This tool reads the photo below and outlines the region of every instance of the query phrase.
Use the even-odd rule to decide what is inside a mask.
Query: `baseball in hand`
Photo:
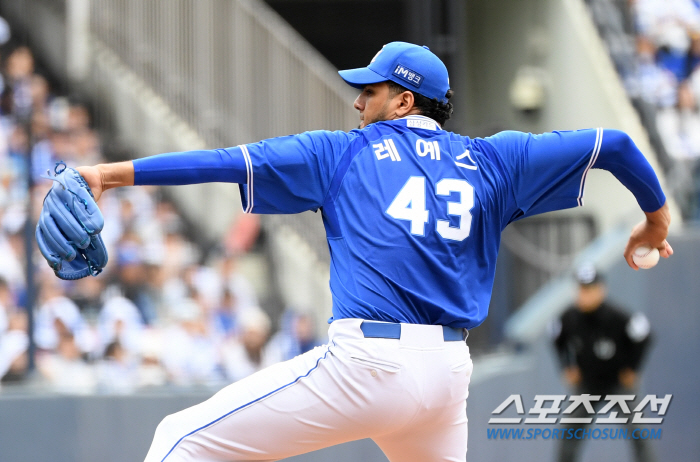
[[[653,249],[647,246],[641,246],[636,248],[633,254],[633,260],[636,265],[640,268],[647,269],[654,267],[658,263],[660,255],[658,249],[654,248]]]

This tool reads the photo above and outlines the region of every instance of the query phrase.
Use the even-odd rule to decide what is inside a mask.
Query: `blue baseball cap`
[[[390,80],[404,87],[431,99],[436,99],[443,103],[447,103],[446,93],[449,89],[449,78],[447,70],[443,62],[425,46],[420,46],[404,42],[392,42],[385,45],[374,57],[368,67],[339,71],[340,76],[351,86],[361,89],[366,85]]]

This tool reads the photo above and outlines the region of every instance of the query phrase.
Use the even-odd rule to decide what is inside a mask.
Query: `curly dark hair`
[[[424,96],[402,86],[392,81],[387,81],[388,86],[392,96],[402,93],[409,90],[414,96],[414,106],[420,111],[421,115],[431,118],[443,126],[453,113],[453,104],[449,100],[454,94],[453,90],[449,89],[446,94],[447,103],[441,103],[436,98],[430,99]]]

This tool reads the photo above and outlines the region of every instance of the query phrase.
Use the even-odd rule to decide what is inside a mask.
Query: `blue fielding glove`
[[[36,240],[41,253],[59,278],[66,280],[80,279],[89,275],[95,276],[99,274],[108,262],[107,251],[99,234],[103,228],[104,220],[87,183],[81,175],[73,168],[67,168],[65,163],[57,162],[53,176],[44,176],[54,181],[53,186],[46,195],[36,231]]]

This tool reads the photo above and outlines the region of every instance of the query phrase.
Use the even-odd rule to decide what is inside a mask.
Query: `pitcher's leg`
[[[413,409],[404,406],[406,385],[403,379],[402,367],[380,358],[376,364],[372,354],[365,360],[352,359],[349,355],[364,350],[346,339],[341,339],[329,346],[320,347],[286,362],[275,365],[227,387],[205,402],[167,417],[159,426],[145,462],[164,462],[265,461],[280,459],[349,441],[370,437],[398,428],[413,415]]]
[[[333,394],[338,373],[332,364],[333,357],[326,345],[291,360],[268,368],[225,388],[203,403],[166,417],[158,427],[146,462],[192,462],[276,460],[354,439],[346,418],[337,406],[338,400]]]
[[[391,462],[465,462],[467,458],[468,430],[467,411],[468,388],[473,367],[468,347],[462,341],[446,344],[442,350],[407,348],[401,351],[407,358],[405,362],[412,365],[412,382],[421,384],[415,389],[420,391],[419,400],[410,421],[395,431],[388,431],[373,438]]]
[[[385,454],[390,462],[463,462],[467,460],[468,427],[466,413],[466,406],[464,406],[462,416],[449,423],[439,423],[422,425],[411,432],[393,434],[389,436],[374,438],[375,441]]]

